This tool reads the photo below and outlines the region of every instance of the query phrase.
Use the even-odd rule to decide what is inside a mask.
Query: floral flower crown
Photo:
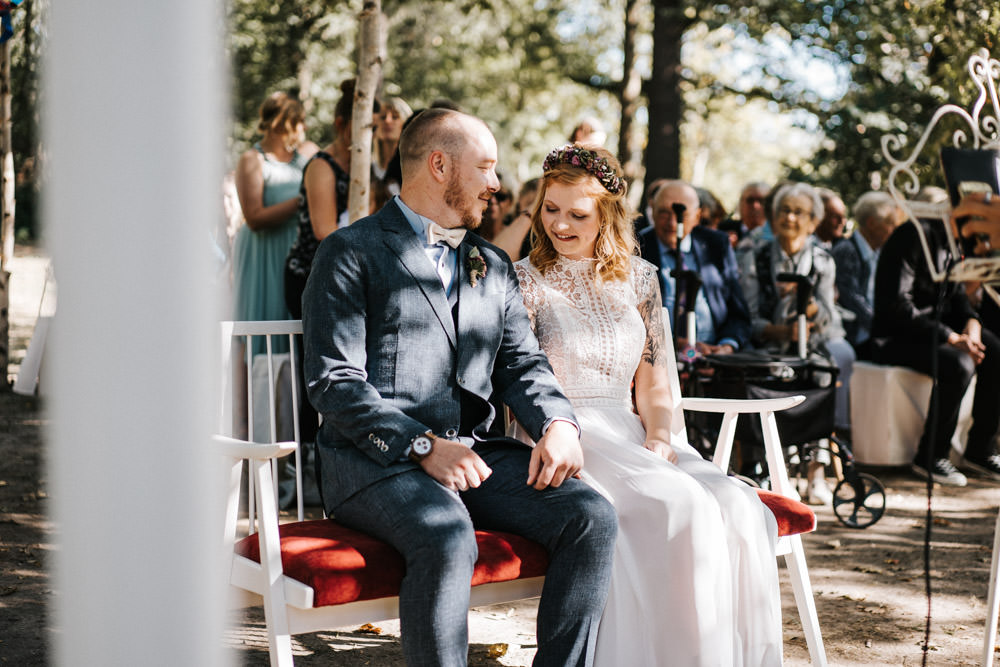
[[[606,159],[600,156],[594,151],[575,145],[569,144],[559,148],[552,150],[546,157],[543,163],[543,172],[547,172],[559,164],[567,164],[581,168],[585,170],[599,180],[602,185],[612,194],[619,194],[624,190],[625,182],[615,171]]]

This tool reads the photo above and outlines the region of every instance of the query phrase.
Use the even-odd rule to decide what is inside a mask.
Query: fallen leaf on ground
[[[507,652],[508,648],[508,644],[504,643],[497,643],[489,646],[487,650],[487,656],[490,658],[496,658],[503,657]]]
[[[378,635],[382,634],[382,629],[370,623],[366,623],[358,628],[357,632]]]

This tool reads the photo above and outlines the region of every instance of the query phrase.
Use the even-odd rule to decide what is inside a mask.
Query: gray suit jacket
[[[457,298],[456,319],[440,281],[419,240],[396,204],[391,202],[375,214],[328,236],[318,249],[303,297],[304,365],[309,400],[324,419],[317,438],[324,502],[328,512],[354,493],[382,479],[416,467],[415,463],[400,459],[413,438],[429,429],[442,436],[451,429],[482,441],[496,416],[489,400],[493,394],[508,406],[536,441],[546,423],[555,418],[576,419],[531,331],[512,264],[505,254],[470,232],[459,247],[458,271],[452,289]],[[476,246],[487,264],[487,274],[473,287],[469,282],[468,254]]]

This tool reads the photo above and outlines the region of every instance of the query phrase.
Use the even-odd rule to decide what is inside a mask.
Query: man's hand
[[[712,354],[731,354],[735,352],[735,350],[733,346],[729,344],[716,345],[708,344],[699,341],[696,345],[696,350],[703,355]]]
[[[648,439],[644,444],[645,448],[658,455],[670,462],[676,464],[678,461],[678,456],[670,444],[662,440],[656,439]]]
[[[447,488],[458,491],[465,491],[471,488],[476,488],[491,475],[492,471],[476,452],[460,443],[439,437],[434,439],[432,452],[419,462],[426,473]]]
[[[551,423],[548,429],[533,449],[529,463],[527,484],[541,490],[549,486],[558,487],[568,478],[577,475],[583,466],[583,455],[576,427],[568,422],[557,420]]]
[[[948,339],[948,344],[968,354],[977,366],[985,358],[985,346],[967,333],[959,334],[953,332]]]

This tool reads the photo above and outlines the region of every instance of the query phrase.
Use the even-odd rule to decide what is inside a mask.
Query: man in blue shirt
[[[664,304],[675,320],[676,284],[670,273],[676,266],[676,251],[679,243],[685,269],[697,271],[702,283],[694,303],[697,325],[697,350],[702,353],[730,353],[747,346],[750,332],[749,312],[739,283],[738,264],[726,233],[698,226],[699,202],[695,189],[685,181],[674,180],[665,182],[657,191],[652,202],[653,225],[639,235],[642,257],[659,267],[659,280]],[[678,235],[678,223],[674,211],[674,204],[684,205],[682,234]],[[679,332],[678,348],[688,343],[683,332]]]

